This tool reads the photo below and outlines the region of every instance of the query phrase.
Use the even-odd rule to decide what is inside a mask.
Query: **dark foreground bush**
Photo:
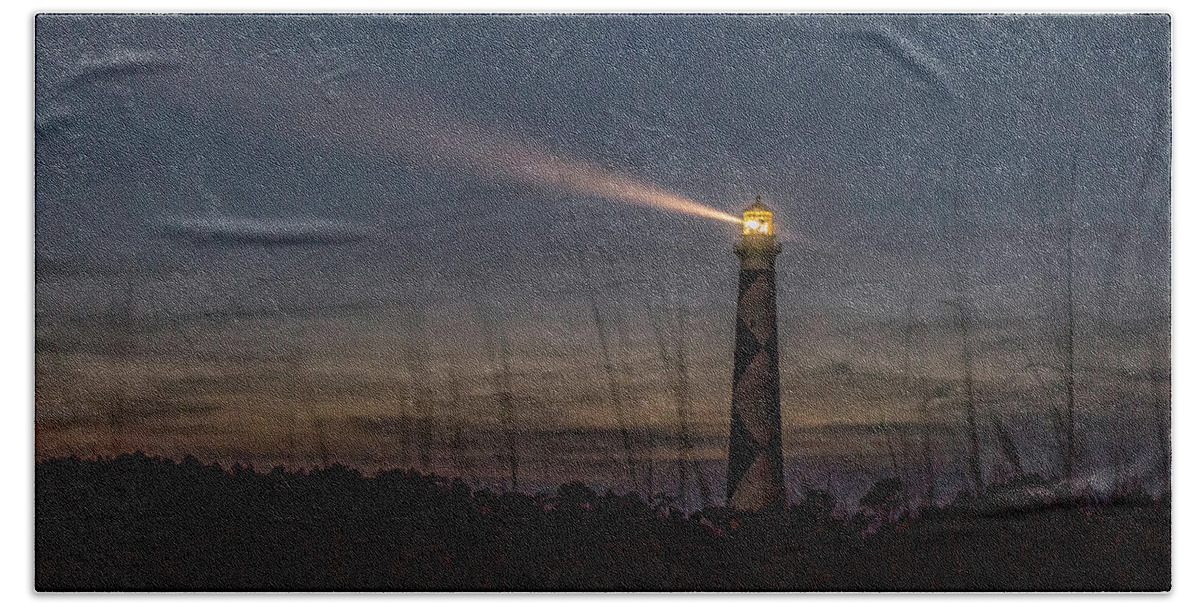
[[[1049,500],[1006,510],[959,503],[899,521],[831,519],[832,499],[813,492],[806,503],[752,516],[713,507],[687,517],[663,504],[649,505],[634,495],[597,494],[581,483],[564,484],[554,496],[474,491],[459,481],[394,470],[370,479],[339,465],[307,474],[251,471],[128,455],[100,462],[63,459],[36,464],[35,577],[38,590],[752,590],[1164,590],[1170,587],[1170,503],[1135,493],[1109,502]]]

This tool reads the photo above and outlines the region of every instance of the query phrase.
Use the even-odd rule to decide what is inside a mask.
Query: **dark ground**
[[[554,496],[474,491],[461,482],[395,470],[370,479],[338,465],[310,473],[228,471],[188,459],[181,463],[137,455],[99,461],[60,459],[36,464],[35,578],[38,591],[137,590],[959,590],[1163,591],[1171,588],[1170,497],[1156,500],[1137,488],[1105,500],[1089,495],[1062,498],[1039,478],[1024,478],[991,488],[982,496],[910,516],[899,509],[896,480],[881,482],[862,502],[867,505],[850,522],[829,517],[834,500],[822,492],[808,492],[807,502],[759,515],[736,514],[713,507],[685,518],[661,496],[650,506],[638,496],[598,495],[580,483],[564,484]]]

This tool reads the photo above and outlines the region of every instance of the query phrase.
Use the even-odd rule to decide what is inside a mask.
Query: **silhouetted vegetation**
[[[562,485],[554,495],[499,494],[445,478],[395,470],[370,478],[337,464],[308,473],[270,472],[148,457],[140,454],[99,461],[59,459],[36,464],[36,585],[39,590],[574,590],[1164,590],[1170,588],[1170,497],[1153,498],[1135,486],[1111,496],[1074,495],[1034,475],[1021,475],[974,496],[965,492],[947,506],[908,511],[898,479],[881,480],[861,499],[859,511],[850,520],[833,518],[835,499],[824,491],[808,490],[804,502],[754,516],[713,507],[686,516],[661,494],[649,504],[638,496],[599,493],[578,481]]]

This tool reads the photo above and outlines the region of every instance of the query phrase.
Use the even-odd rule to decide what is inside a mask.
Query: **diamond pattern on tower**
[[[728,505],[736,509],[753,510],[774,501],[783,495],[777,350],[774,291],[774,271],[744,268],[739,275],[738,313],[736,323],[735,352],[727,494]]]
[[[763,344],[758,341],[752,331],[738,318],[735,341],[735,355],[734,378],[735,384],[756,356],[763,349]]]
[[[733,393],[734,408],[741,416],[744,423],[758,444],[765,445],[769,443],[773,433],[772,409],[770,405],[773,376],[770,355],[761,349],[739,378]]]
[[[743,292],[739,302],[738,315],[743,322],[760,344],[765,344],[774,333],[774,306],[771,285],[762,273]]]
[[[779,490],[774,483],[773,467],[768,453],[762,451],[742,476],[734,492],[730,495],[729,502],[730,507],[737,510],[754,510],[760,506],[774,501],[778,496]]]
[[[757,443],[743,422],[736,408],[731,415],[731,429],[729,459],[729,480],[740,480],[765,447]],[[731,498],[736,487],[737,483],[729,483],[727,489],[727,500]]]

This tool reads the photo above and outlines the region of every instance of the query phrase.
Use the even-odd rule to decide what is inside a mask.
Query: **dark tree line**
[[[883,479],[864,496],[852,518],[834,518],[834,497],[808,488],[803,502],[759,514],[738,513],[714,506],[686,516],[665,496],[648,503],[636,494],[599,493],[578,481],[561,485],[554,494],[497,493],[433,475],[395,469],[369,478],[338,464],[307,473],[265,472],[149,457],[138,454],[97,461],[58,459],[36,464],[35,573],[38,590],[569,590],[573,589],[710,590],[1161,590],[1170,588],[1170,497],[1155,499],[1137,487],[1110,497],[1071,495],[1037,477],[1024,476],[976,495],[966,491],[948,505],[907,512],[899,479]]]

